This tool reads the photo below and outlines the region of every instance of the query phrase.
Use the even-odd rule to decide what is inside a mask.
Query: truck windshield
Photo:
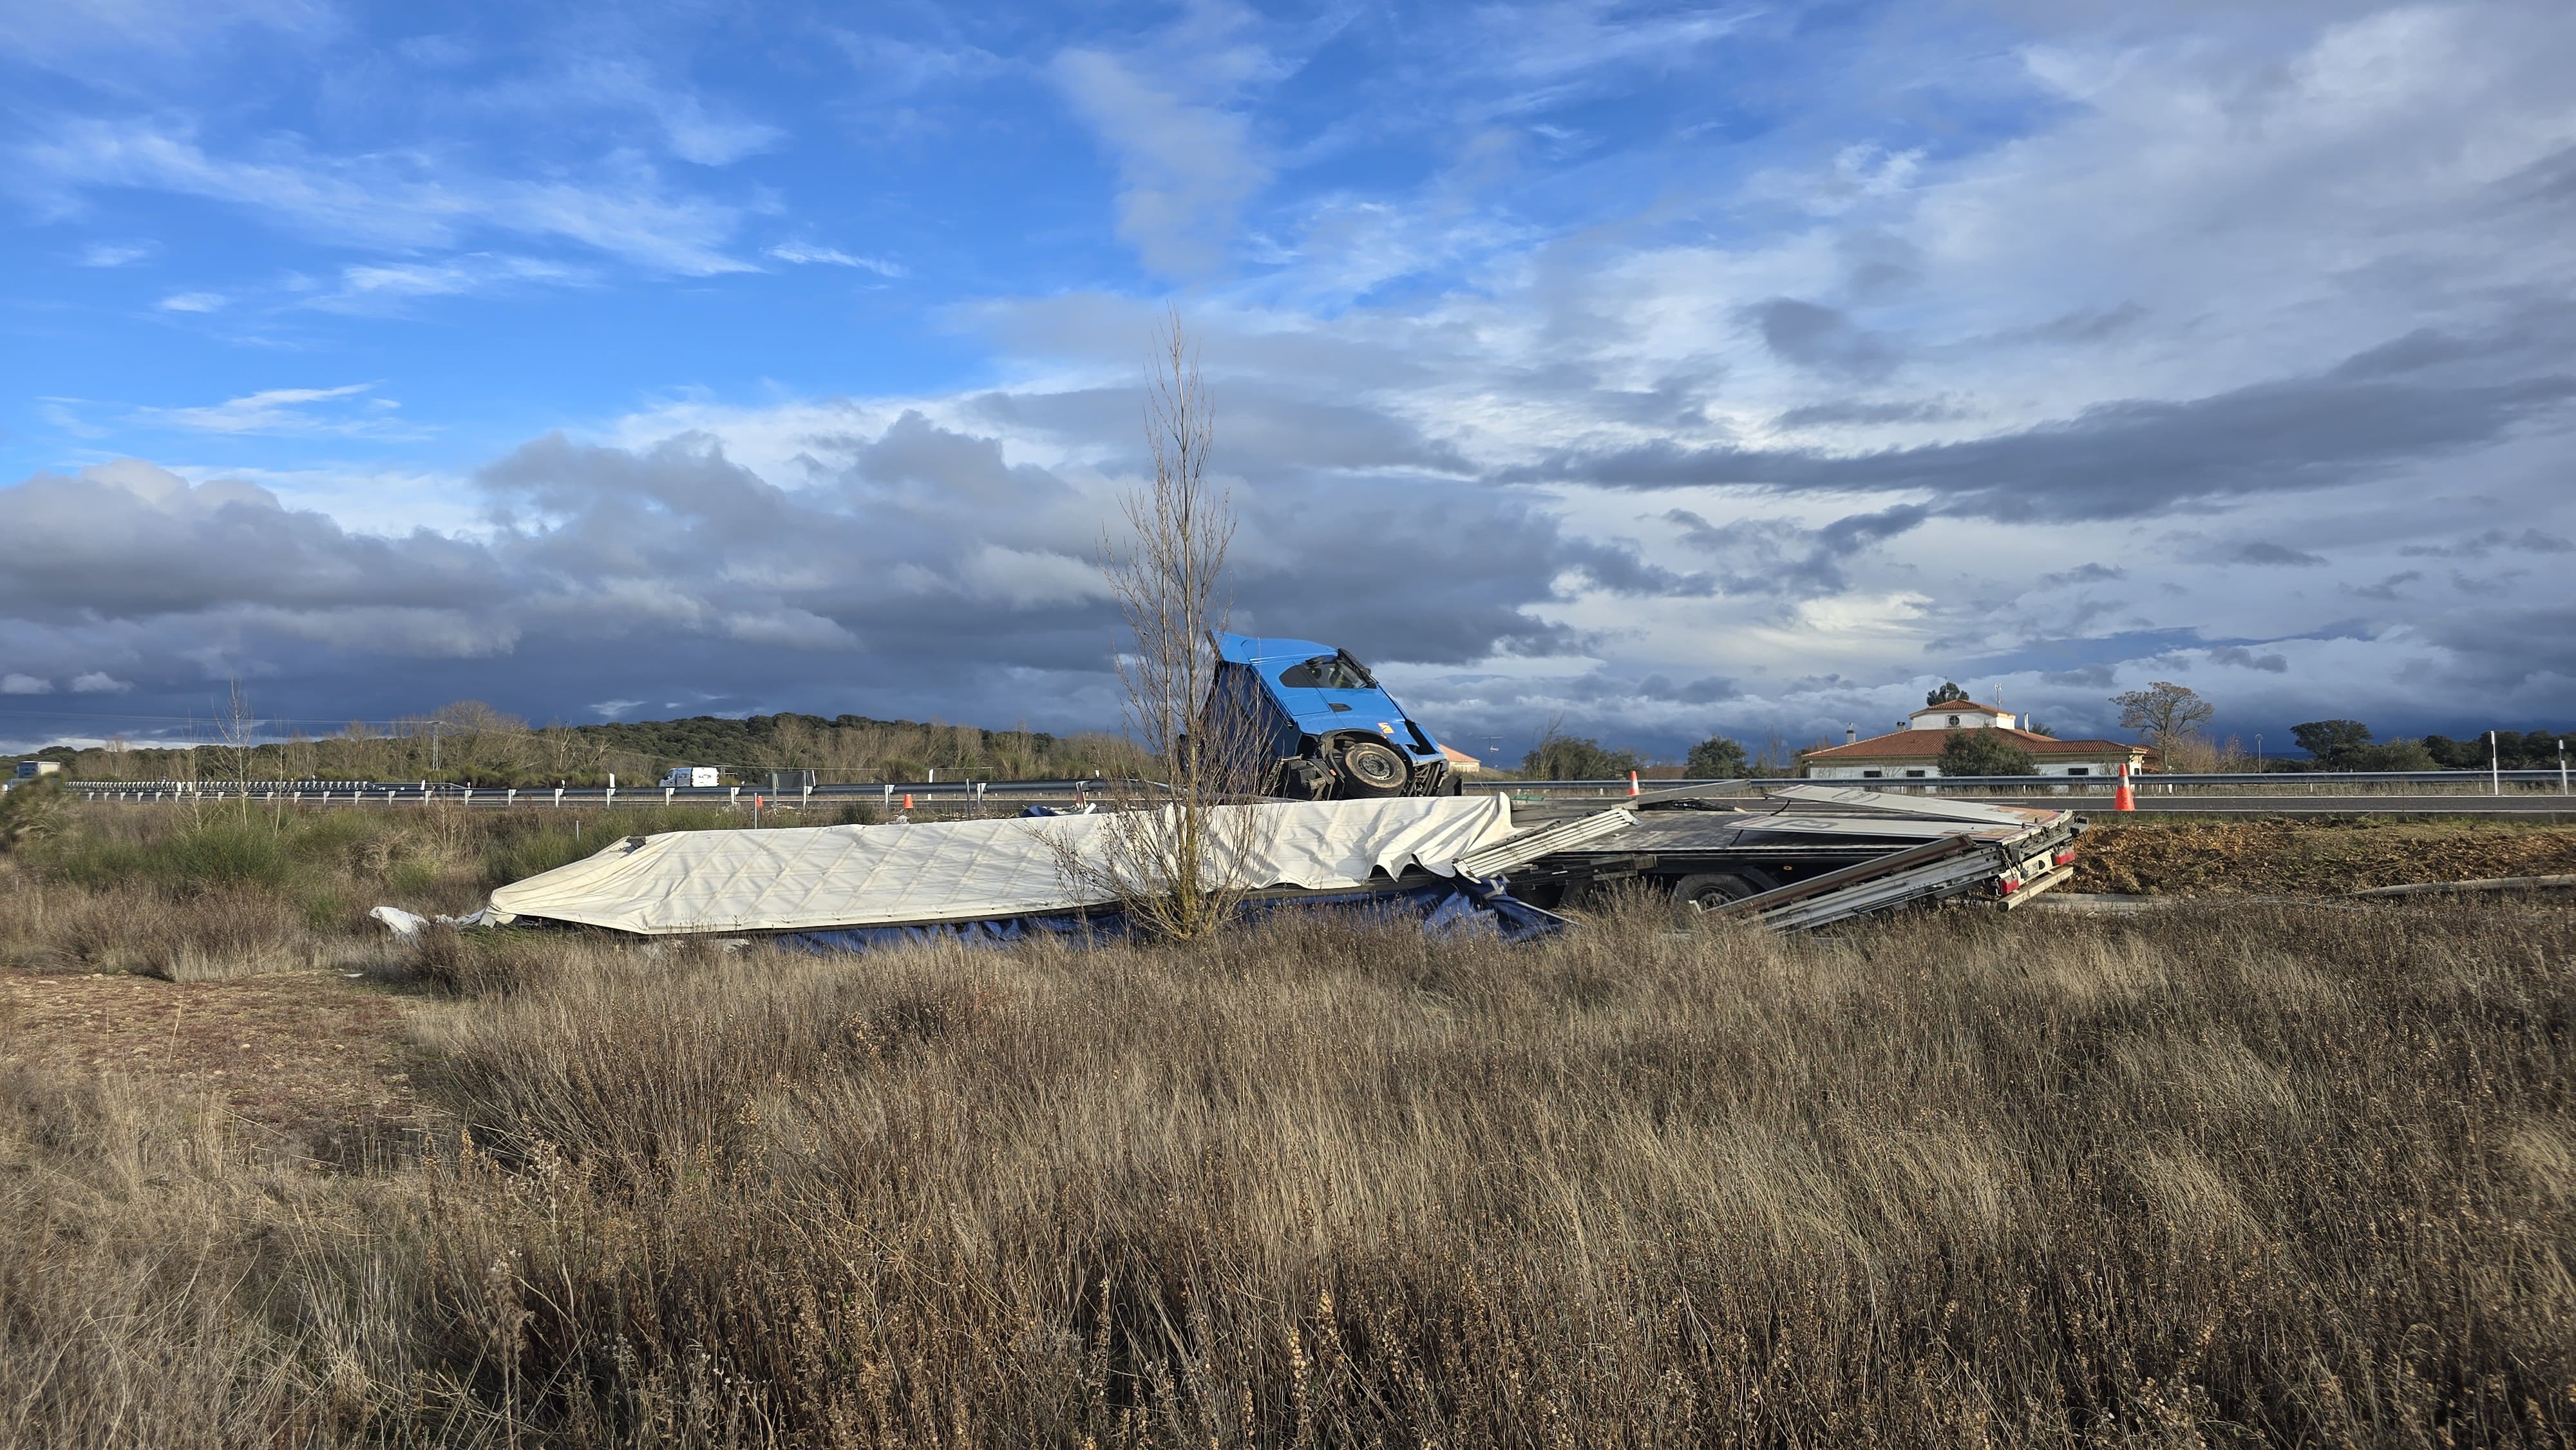
[[[1331,655],[1311,658],[1281,671],[1279,684],[1292,688],[1361,689],[1374,688],[1374,681],[1358,663],[1344,655]]]

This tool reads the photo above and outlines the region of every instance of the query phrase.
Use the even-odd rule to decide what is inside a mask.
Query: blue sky
[[[2576,330],[2576,18],[2562,5],[1917,5],[886,8],[722,6],[372,8],[124,0],[0,11],[0,736],[145,735],[242,683],[266,715],[374,719],[472,696],[538,720],[796,709],[1072,728],[1113,722],[1115,622],[1089,561],[1139,457],[1135,385],[1164,307],[1197,336],[1219,411],[1218,468],[1244,516],[1235,587],[1243,624],[1349,644],[1439,729],[1515,749],[1547,721],[1667,753],[1713,730],[1796,741],[1885,728],[1942,677],[2086,733],[2110,727],[2109,693],[2159,678],[2192,683],[2245,735],[2332,713],[2399,730],[2576,725],[2569,343]]]

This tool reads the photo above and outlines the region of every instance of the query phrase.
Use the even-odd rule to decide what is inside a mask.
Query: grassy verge
[[[2562,1443],[2575,1427],[2576,927],[2565,916],[2449,904],[2360,910],[2214,904],[2147,920],[1939,913],[1807,940],[1676,935],[1644,904],[1527,950],[1288,920],[1205,948],[817,959],[525,938],[479,949],[507,960],[410,999],[402,1032],[431,1132],[341,1173],[230,1127],[184,1090],[39,1066],[19,1028],[1,1027],[0,1442],[34,1444],[513,1444]]]
[[[263,802],[211,802],[199,807],[64,806],[56,802],[43,825],[0,852],[0,964],[57,972],[137,972],[179,980],[203,980],[304,967],[366,967],[383,955],[384,932],[365,917],[374,905],[393,904],[424,913],[464,913],[479,905],[493,887],[579,859],[626,835],[743,826],[745,816],[713,806],[487,812],[449,805],[387,809],[291,809]]]
[[[2073,890],[2168,895],[2334,895],[2369,887],[2421,882],[2576,873],[2576,828],[2483,818],[2427,819],[2361,816],[2336,818],[2094,817],[2078,858]]]

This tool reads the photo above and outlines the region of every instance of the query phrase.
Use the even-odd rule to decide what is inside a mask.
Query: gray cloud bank
[[[793,481],[774,482],[731,458],[719,438],[690,432],[632,448],[539,437],[474,475],[492,524],[482,537],[368,536],[236,479],[197,483],[131,459],[0,488],[0,638],[18,673],[42,683],[106,674],[133,686],[91,723],[68,722],[61,733],[106,734],[120,712],[148,735],[153,715],[205,715],[225,679],[243,677],[262,712],[303,719],[378,718],[470,694],[542,718],[586,718],[594,701],[635,700],[631,714],[794,708],[1072,728],[1112,724],[1118,715],[1108,664],[1123,634],[1094,564],[1121,473],[1007,462],[1001,441],[907,413],[799,437]],[[1317,634],[1375,659],[1454,664],[1570,643],[1570,632],[1531,613],[1570,580],[1649,589],[1657,581],[1630,549],[1564,535],[1528,498],[1405,467],[1430,454],[1405,428],[1381,426],[1376,449],[1343,448],[1330,467],[1302,466],[1258,489],[1232,484],[1244,527],[1236,551],[1234,610],[1244,627]],[[1238,409],[1244,450],[1309,420]],[[982,399],[990,411],[1081,413],[1099,398]]]
[[[2576,374],[2556,369],[2515,375],[2511,365],[2530,360],[2528,338],[2459,340],[2427,331],[2360,354],[2321,374],[2248,386],[2188,401],[2128,400],[2090,406],[2071,418],[1981,438],[1855,453],[1800,449],[1687,446],[1663,440],[1622,448],[1562,450],[1501,473],[1503,481],[1655,489],[1689,486],[1742,486],[1784,493],[1919,490],[1937,496],[1941,513],[1990,520],[2106,520],[2160,514],[2186,504],[2323,489],[2380,477],[2406,464],[2461,455],[2498,442],[2520,428],[2560,424],[2576,396]]]

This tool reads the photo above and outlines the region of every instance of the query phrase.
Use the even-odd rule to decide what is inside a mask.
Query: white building
[[[2000,707],[1963,700],[1931,705],[1911,713],[1902,729],[1866,740],[1853,739],[1841,746],[1807,752],[1801,758],[1807,778],[1855,780],[1939,778],[1939,759],[1951,732],[1995,728],[2032,756],[2036,774],[2079,777],[2115,776],[2124,760],[2135,774],[2153,768],[2158,754],[2149,747],[2105,740],[2062,740],[2019,728],[2019,716]]]

